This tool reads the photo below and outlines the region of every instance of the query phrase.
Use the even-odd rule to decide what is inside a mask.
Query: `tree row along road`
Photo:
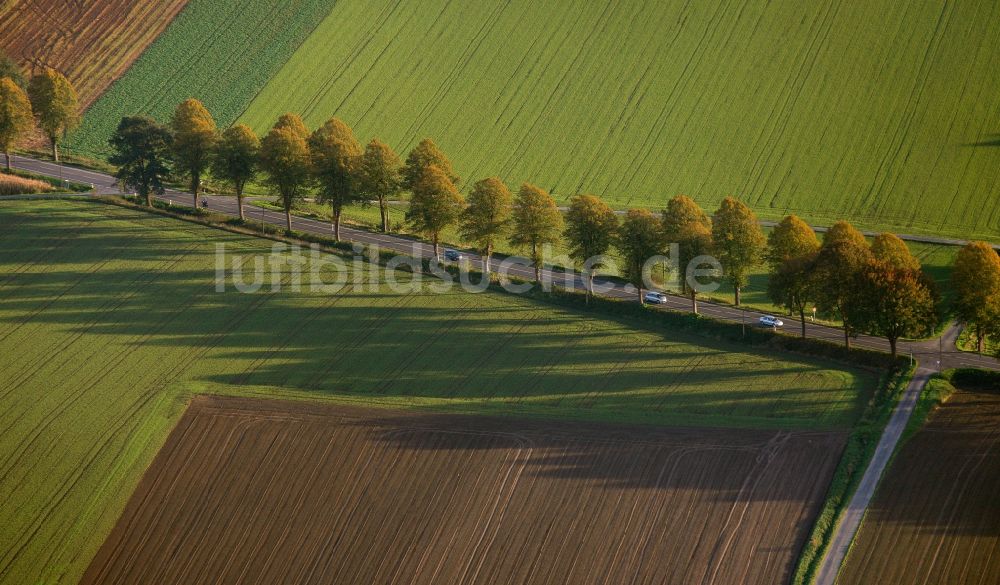
[[[899,355],[912,355],[925,368],[932,370],[966,367],[1000,370],[1000,362],[996,358],[959,351],[954,344],[960,330],[953,324],[940,339],[921,341],[899,341]],[[94,184],[96,194],[120,194],[115,178],[107,174],[20,156],[15,156],[12,161],[16,168],[76,182]],[[342,230],[342,239],[420,257],[431,258],[435,254],[430,244],[409,237],[373,232],[344,226]],[[756,326],[758,319],[765,313],[699,300],[700,313],[710,318],[737,323],[745,323],[748,328]],[[292,216],[293,230],[331,237],[331,227],[327,222]],[[585,290],[585,281],[579,273],[568,275],[545,268],[542,275],[557,285],[578,290]],[[809,322],[807,326],[808,336],[843,344],[844,333],[841,328]],[[601,285],[610,289],[603,296],[635,301],[638,297],[632,286],[597,278],[594,285]],[[238,213],[236,198],[226,196],[205,196],[210,210],[235,217]],[[247,219],[260,220],[284,228],[285,217],[283,213],[250,207],[247,211]],[[889,352],[889,343],[885,339],[862,335],[851,341],[853,346],[885,352]],[[680,311],[691,311],[690,299],[681,296],[668,295],[666,303],[658,307]],[[528,280],[534,280],[534,270],[526,260],[507,271],[512,276]],[[160,200],[169,200],[176,205],[189,206],[191,195],[182,191],[168,190]],[[799,331],[801,324],[796,318],[782,316],[789,334]],[[475,253],[463,252],[472,264],[481,265],[481,259]]]

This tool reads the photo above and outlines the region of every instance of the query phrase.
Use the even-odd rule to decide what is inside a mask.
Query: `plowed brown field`
[[[664,429],[367,410],[310,404],[202,397],[195,400],[147,472],[119,522],[85,574],[83,584],[149,583],[194,585],[204,583],[553,583],[778,583],[786,580],[842,449],[842,433]]]
[[[963,584],[988,585],[1000,583],[1000,412],[1000,388],[962,389],[962,384],[955,384],[959,389],[930,419],[926,426],[910,439],[896,456],[871,505],[838,581],[842,584]]]
[[[64,73],[76,86],[82,105],[86,107],[101,94],[108,85],[120,76],[143,51],[166,27],[186,4],[187,0],[74,0],[13,0],[0,3],[0,48],[29,68],[52,67]]]

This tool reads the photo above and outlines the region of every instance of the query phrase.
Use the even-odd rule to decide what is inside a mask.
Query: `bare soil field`
[[[1000,384],[976,385],[956,383],[958,391],[933,414],[926,425],[902,447],[882,481],[838,580],[842,584],[991,584],[1000,583],[1000,503],[997,498],[1000,478]]]
[[[174,429],[82,580],[82,584],[149,583],[532,583],[777,583],[786,581],[841,452],[844,433],[653,428],[408,412],[237,398],[197,397]]]
[[[64,73],[75,84],[82,106],[86,107],[98,97],[110,83],[122,75],[147,46],[161,33],[186,4],[188,0],[146,0],[139,2],[124,0],[13,0],[0,5],[0,47],[30,70],[39,67],[52,67]]]

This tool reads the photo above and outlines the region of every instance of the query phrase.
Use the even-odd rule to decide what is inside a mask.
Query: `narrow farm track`
[[[132,498],[111,536],[96,556],[81,583],[238,583],[253,574],[261,583],[278,581],[355,583],[390,582],[404,575],[412,583],[596,583],[645,582],[656,574],[689,581],[699,570],[686,559],[703,559],[716,568],[711,583],[772,583],[786,578],[804,533],[794,523],[818,504],[843,439],[841,434],[734,431],[709,433],[465,418],[218,398],[199,398],[182,418]],[[758,545],[782,550],[771,563],[747,562]],[[692,530],[664,531],[661,526],[686,522]],[[787,474],[788,465],[804,465],[813,472]],[[698,527],[722,537],[702,540]],[[309,502],[337,502],[319,507]]]

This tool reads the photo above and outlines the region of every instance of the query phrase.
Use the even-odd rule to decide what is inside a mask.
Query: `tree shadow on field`
[[[263,288],[255,293],[215,292],[215,242],[257,243],[251,250],[266,254],[272,243],[112,207],[113,213],[139,219],[81,228],[56,214],[28,214],[19,230],[31,234],[27,249],[43,250],[37,256],[16,247],[17,258],[0,260],[0,347],[33,363],[91,352],[87,367],[110,368],[118,355],[130,355],[123,368],[150,357],[156,362],[132,373],[134,384],[197,381],[238,386],[274,386],[309,392],[411,401],[452,401],[486,413],[527,411],[635,422],[676,421],[688,414],[692,425],[705,423],[784,427],[849,426],[866,399],[866,392],[848,388],[868,386],[869,380],[856,373],[830,382],[828,365],[788,354],[776,356],[749,348],[646,326],[631,320],[597,316],[499,294],[366,292],[342,291],[333,295]],[[45,251],[46,244],[68,237],[76,243]],[[33,339],[30,345],[5,346],[19,339]]]
[[[995,133],[993,134],[989,134],[980,140],[973,143],[967,144],[967,146],[978,147],[1000,147],[1000,133]]]

